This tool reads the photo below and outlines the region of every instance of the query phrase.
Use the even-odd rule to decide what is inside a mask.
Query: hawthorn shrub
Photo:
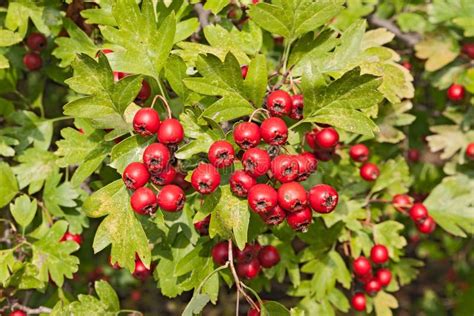
[[[281,0],[263,1],[130,0],[52,1],[0,1],[0,228],[0,312],[9,315],[43,314],[62,315],[179,315],[331,315],[363,312],[376,315],[473,315],[474,261],[471,235],[474,231],[474,98],[474,38],[474,8],[468,0],[407,1]]]

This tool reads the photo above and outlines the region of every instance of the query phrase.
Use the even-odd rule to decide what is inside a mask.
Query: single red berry
[[[232,165],[235,157],[234,147],[227,141],[220,140],[215,142],[211,145],[209,150],[208,155],[209,160],[212,165],[218,168],[223,168]]]
[[[201,236],[205,236],[209,235],[209,230],[210,220],[211,216],[209,215],[203,219],[193,224],[196,230]]]
[[[39,54],[32,52],[28,52],[30,53],[25,54],[23,59],[23,63],[26,68],[30,71],[34,71],[40,69],[42,66],[42,59]]]
[[[259,214],[264,222],[268,225],[277,225],[281,223],[285,220],[286,216],[286,212],[278,205],[268,212]]]
[[[289,117],[295,120],[301,120],[303,117],[303,110],[304,106],[303,99],[303,95],[299,94],[298,95],[294,95],[290,98],[292,98],[292,102],[291,111]]]
[[[151,88],[149,84],[145,79],[144,81],[143,79],[141,88],[136,98],[137,101],[142,102],[146,100],[150,97],[151,93]]]
[[[317,170],[317,161],[314,155],[308,152],[304,152],[302,153],[294,156],[298,164],[298,176],[296,179],[296,181],[300,182],[305,180],[309,178],[309,176]]]
[[[260,127],[260,131],[262,139],[268,144],[273,145],[283,145],[287,141],[288,135],[288,129],[285,122],[281,118],[275,117],[271,117],[264,120]]]
[[[169,212],[176,212],[181,210],[184,206],[186,198],[184,191],[180,187],[176,185],[171,184],[169,185],[165,185],[160,191],[157,196],[157,202],[159,207],[163,210]]]
[[[81,234],[73,234],[69,232],[65,232],[65,233],[62,237],[60,241],[72,241],[78,244],[79,245],[81,245],[83,240]]]
[[[459,84],[453,84],[448,88],[447,93],[447,95],[448,99],[455,102],[463,100],[465,96],[465,87]]]
[[[377,244],[373,246],[371,250],[370,257],[373,263],[378,264],[383,264],[387,262],[389,258],[388,250],[387,249],[384,245]]]
[[[412,69],[412,65],[409,61],[405,60],[406,61],[402,61],[401,65],[409,71],[413,70]]]
[[[108,54],[113,52],[113,50],[109,49],[103,49],[101,50],[103,54]],[[96,55],[96,58],[99,54],[99,51]]]
[[[419,161],[420,159],[420,155],[421,155],[419,150],[414,148],[410,148],[412,149],[408,149],[407,154],[407,159],[411,162],[415,163]]]
[[[235,252],[236,261],[239,263],[247,263],[251,261],[255,258],[257,258],[260,249],[260,245],[248,244],[248,242],[242,250],[238,249]]]
[[[259,316],[261,315],[260,310],[259,310],[255,308],[250,308],[247,313],[247,316]],[[253,0],[254,5],[255,4],[258,3],[258,0]]]
[[[248,197],[248,203],[251,209],[258,214],[262,214],[270,212],[277,204],[278,199],[278,195],[274,188],[269,185],[265,184],[256,184],[249,190]]]
[[[430,215],[420,222],[417,222],[416,224],[418,231],[424,234],[429,234],[433,233],[436,228],[436,223],[432,217]]]
[[[370,152],[367,146],[363,144],[356,144],[350,148],[349,153],[351,159],[357,162],[364,162],[368,160]]]
[[[360,168],[360,176],[366,181],[370,181],[368,182],[374,181],[377,179],[380,174],[380,172],[379,168],[374,164],[369,162],[365,162]]]
[[[358,276],[363,276],[371,273],[371,269],[372,269],[370,261],[365,257],[362,256],[356,259],[355,259],[352,266],[354,274]]]
[[[134,131],[142,136],[150,136],[154,134],[158,131],[160,124],[160,118],[158,113],[154,109],[150,108],[143,108],[137,111],[133,119],[133,125]]]
[[[316,148],[317,150],[316,142],[315,137],[316,139],[316,135],[319,131],[319,129],[317,128],[315,128],[311,131],[306,133],[305,136],[305,141],[311,149],[315,150]]]
[[[184,131],[183,127],[177,119],[169,118],[162,121],[162,122],[158,130],[157,135],[158,141],[166,145],[173,144],[178,144],[183,140],[184,136]]]
[[[135,289],[131,291],[130,296],[131,300],[134,302],[139,302],[141,299],[142,295],[140,290],[136,289]]]
[[[152,190],[146,187],[141,187],[134,192],[131,197],[131,205],[133,210],[137,213],[142,215],[151,214],[155,213],[157,208],[157,200],[156,196]]]
[[[367,294],[371,296],[373,296],[380,291],[382,287],[378,279],[374,278],[373,279],[369,281],[365,284],[364,289]]]
[[[379,282],[382,287],[385,287],[389,285],[391,281],[392,275],[390,270],[385,268],[380,268],[382,269],[377,270],[376,274],[376,278]]]
[[[331,149],[335,147],[339,141],[339,135],[337,131],[335,129],[328,127],[329,128],[324,128],[317,132],[315,136],[315,141],[316,147],[323,149]]]
[[[237,265],[237,273],[239,277],[247,279],[252,279],[258,276],[259,272],[260,274],[261,266],[259,260],[255,257],[253,260],[249,262],[239,263]]]
[[[26,43],[29,48],[34,51],[39,51],[45,48],[47,44],[47,40],[45,36],[43,34],[36,32],[32,32],[28,37]]]
[[[469,58],[474,59],[474,43],[466,43],[462,45],[462,50]]]
[[[427,208],[421,203],[416,203],[410,208],[409,213],[409,214],[413,221],[416,223],[420,222],[426,219],[429,215]]]
[[[290,114],[292,105],[292,100],[290,95],[285,91],[281,90],[277,90],[270,93],[267,98],[266,106],[272,116],[281,116]]]
[[[333,157],[335,153],[335,148],[329,149],[330,150],[320,149],[319,148],[314,150],[314,155],[318,161],[322,161],[326,162],[331,160]]]
[[[247,79],[246,78],[248,71],[248,67],[249,69],[248,65],[245,65],[241,66],[241,72],[243,79]]]
[[[299,165],[297,160],[295,156],[287,155],[278,155],[271,163],[271,168],[272,174],[274,178],[282,183],[290,182],[296,180],[298,176],[299,172]]]
[[[253,4],[257,4],[261,1],[259,0],[252,0],[252,1]]]
[[[231,175],[229,180],[230,186],[231,189],[234,194],[240,197],[247,197],[248,193],[249,190],[257,183],[255,179],[244,171],[242,170],[237,170]]]
[[[201,163],[192,173],[191,182],[192,185],[195,190],[202,194],[207,194],[211,193],[215,191],[219,185],[221,180],[221,176],[217,170],[213,165],[205,163]]]
[[[19,309],[16,310],[12,310],[9,315],[10,316],[27,316],[27,313],[21,310],[17,310]]]
[[[413,205],[412,198],[406,194],[398,194],[392,197],[392,205],[399,211],[405,212],[409,210],[412,206]]]
[[[244,154],[242,158],[242,163],[246,172],[250,175],[254,177],[258,177],[263,175],[267,173],[270,168],[271,160],[269,155],[266,151],[259,148],[249,148]]]
[[[165,170],[158,173],[151,173],[150,179],[152,183],[156,185],[161,186],[173,183],[177,173],[175,168],[173,166],[169,165],[167,166]]]
[[[136,256],[135,263],[135,268],[133,274],[134,277],[141,280],[146,280],[151,274],[151,269],[147,268],[138,256]]]
[[[127,76],[127,74],[123,72],[113,71],[113,73],[114,81],[116,82]]]
[[[238,124],[234,127],[233,136],[236,143],[238,145],[243,149],[246,150],[250,148],[256,147],[260,142],[261,137],[260,130],[259,126],[257,124],[250,122],[243,122]]]
[[[336,190],[331,186],[324,184],[317,184],[310,189],[309,194],[309,202],[311,207],[315,212],[319,213],[323,213],[323,214],[332,212],[338,204],[338,194]]]
[[[213,246],[211,253],[214,263],[221,266],[225,265],[228,260],[229,255],[228,248],[228,241],[221,241]]]
[[[306,207],[307,203],[307,193],[302,185],[296,182],[283,183],[278,190],[278,203],[281,207],[290,212],[293,212],[301,210]]]
[[[469,143],[466,148],[466,149],[465,153],[468,159],[473,160],[474,160],[474,143]]]
[[[118,262],[112,263],[112,259],[110,255],[108,258],[109,265],[115,270],[117,270],[121,269],[120,264],[119,266]]]
[[[144,163],[136,162],[131,162],[125,169],[122,176],[124,182],[127,188],[133,190],[137,189],[144,186],[148,182],[150,175]]]
[[[262,267],[266,268],[270,268],[274,266],[279,263],[280,259],[280,255],[276,247],[275,247],[271,245],[267,245],[267,246],[262,247],[258,255],[258,259]]]
[[[152,143],[144,150],[143,155],[143,161],[146,166],[150,172],[155,173],[159,173],[165,170],[169,165],[171,154],[168,148],[164,145],[160,143]]]
[[[177,185],[183,189],[184,190],[186,190],[190,188],[191,187],[191,183],[187,181],[186,180],[186,176],[188,175],[180,172],[177,172],[172,182],[173,184]]]
[[[305,232],[309,229],[308,228],[312,221],[312,213],[310,209],[308,208],[304,208],[304,209],[296,212],[288,213],[286,219],[289,226],[294,230],[300,232]]]
[[[357,311],[365,311],[366,307],[366,298],[364,294],[362,293],[357,293],[352,297],[351,302],[351,306]]]

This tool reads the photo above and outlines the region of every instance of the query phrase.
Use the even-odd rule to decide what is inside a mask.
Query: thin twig
[[[200,26],[199,30],[197,32],[201,31],[204,28],[208,25],[209,25],[209,17],[211,13],[211,11],[207,10],[205,10],[202,3],[196,3],[194,7],[194,11],[197,13]]]
[[[47,307],[42,306],[35,308],[30,308],[26,306],[22,305],[18,303],[14,303],[13,305],[12,303],[11,309],[18,309],[23,311],[27,313],[28,314],[37,314],[48,313],[48,314],[52,312],[52,309]]]
[[[415,46],[421,40],[421,36],[416,33],[404,33],[391,21],[383,19],[375,15],[368,16],[369,23],[376,26],[385,28],[406,44],[411,47]]]

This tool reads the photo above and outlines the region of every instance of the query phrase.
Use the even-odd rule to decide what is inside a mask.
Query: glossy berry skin
[[[261,270],[261,266],[259,260],[255,258],[249,262],[241,263],[237,263],[237,267],[236,268],[238,276],[249,280],[254,278],[257,277]]]
[[[376,278],[379,282],[382,287],[385,287],[389,285],[391,281],[392,277],[391,271],[390,270],[385,268],[380,268],[382,269],[377,270],[376,274]]]
[[[412,207],[413,203],[411,197],[406,194],[398,194],[392,197],[392,205],[399,211],[405,212],[407,211]]]
[[[332,212],[338,204],[338,194],[336,190],[331,186],[324,184],[317,184],[311,188],[308,194],[309,199],[309,203],[311,207],[315,212],[324,214]]]
[[[243,250],[237,249],[235,252],[235,258],[238,263],[247,263],[258,257],[259,252],[260,248],[260,245],[252,244],[246,244]]]
[[[278,199],[278,195],[274,188],[269,185],[265,184],[257,184],[251,188],[248,194],[248,203],[251,209],[258,214],[264,214],[270,212],[277,204]]]
[[[271,160],[269,154],[265,150],[258,148],[251,148],[246,151],[242,157],[242,163],[246,172],[253,177],[258,177],[263,175],[267,173],[270,168]]]
[[[286,216],[286,214],[285,210],[278,205],[268,212],[260,214],[261,217],[264,222],[268,225],[277,225],[281,223],[285,220]]]
[[[383,264],[387,262],[389,258],[389,254],[387,248],[383,245],[377,244],[373,246],[371,250],[370,257],[373,263],[378,264]]]
[[[228,260],[229,255],[228,246],[228,241],[222,241],[213,246],[211,253],[214,263],[221,266],[226,264]]]
[[[122,178],[125,184],[128,189],[135,190],[139,188],[144,186],[148,182],[150,175],[144,163],[136,162],[131,162],[125,169],[123,173]]]
[[[462,50],[464,54],[465,53],[470,59],[474,59],[474,43],[466,43],[462,46]]]
[[[296,212],[290,213],[287,214],[287,218],[286,219],[289,226],[294,230],[300,232],[306,232],[308,228],[312,221],[312,213],[310,209],[308,208],[304,208],[304,209]]]
[[[242,67],[241,65],[241,70],[242,78],[245,79],[246,79],[246,78],[248,71],[248,67],[249,69],[248,65],[243,65]]]
[[[142,215],[151,214],[155,213],[157,208],[157,200],[156,196],[152,190],[146,187],[141,187],[134,192],[131,197],[131,205],[133,210],[137,213]]]
[[[147,268],[138,256],[137,256],[135,260],[135,268],[132,275],[136,278],[142,280],[146,280],[151,274],[151,269]]]
[[[380,291],[382,287],[378,279],[374,278],[373,279],[369,281],[365,284],[364,289],[368,295],[373,296]]]
[[[26,68],[30,71],[34,71],[40,69],[42,66],[42,60],[39,54],[32,52],[28,52],[30,53],[25,54],[23,58],[23,63]]]
[[[365,311],[366,307],[366,298],[364,294],[362,293],[356,293],[351,299],[351,305],[354,310],[359,311]]]
[[[467,147],[466,146],[466,150],[465,153],[467,158],[471,160],[474,160],[474,143],[469,143]]]
[[[364,162],[368,160],[370,152],[367,146],[363,144],[357,144],[353,146],[349,149],[349,154],[352,160],[356,162]]]
[[[261,314],[259,310],[255,308],[250,308],[247,313],[247,316],[260,316]],[[255,2],[256,4],[255,0],[253,0],[255,5]]]
[[[180,122],[177,119],[169,118],[164,120],[163,120],[161,124],[157,133],[157,138],[160,143],[167,145],[178,144],[183,140],[184,136],[184,130]]]
[[[65,232],[65,233],[62,237],[60,241],[72,241],[78,244],[79,245],[81,245],[83,240],[81,234],[73,234],[69,232]]]
[[[214,192],[219,185],[221,180],[221,176],[217,170],[213,165],[205,163],[201,163],[192,173],[191,182],[192,185],[195,190],[202,194],[208,194]]]
[[[194,226],[196,230],[201,236],[205,236],[209,235],[209,228],[210,220],[211,216],[209,215],[202,219],[202,220],[195,223],[194,222]]]
[[[307,194],[303,186],[296,182],[283,183],[278,190],[278,204],[284,209],[290,212],[293,212],[301,210],[306,207],[307,203]]]
[[[266,106],[272,116],[279,116],[279,117],[290,114],[292,105],[292,100],[290,95],[286,92],[282,90],[277,90],[270,93],[267,98]]]
[[[306,133],[305,136],[305,141],[311,149],[315,150],[317,148],[316,143],[316,139],[315,141],[316,135],[319,131],[319,129],[317,128],[315,128],[311,131]]]
[[[315,136],[315,144],[318,148],[325,149],[331,149],[335,147],[339,141],[339,135],[337,131],[335,129],[328,127],[329,128],[324,128],[317,132]]]
[[[165,170],[168,166],[171,158],[171,154],[168,148],[164,145],[160,143],[152,143],[144,150],[143,155],[143,161],[146,166],[150,172],[155,173],[159,173]]]
[[[413,221],[416,223],[420,222],[426,219],[429,215],[428,211],[425,206],[421,203],[416,203],[410,208],[409,213],[409,214]]]
[[[297,160],[294,156],[288,155],[278,155],[271,163],[271,169],[273,177],[281,183],[285,183],[293,181],[298,177],[299,171],[299,165]]]
[[[255,179],[244,171],[242,170],[236,170],[231,176],[229,180],[231,190],[236,196],[243,197],[247,197],[249,190],[257,183]]]
[[[177,173],[175,168],[173,166],[169,165],[168,166],[165,170],[158,173],[151,173],[150,178],[151,182],[156,185],[161,186],[173,183]]]
[[[365,257],[362,256],[356,259],[355,259],[352,265],[352,267],[353,271],[356,276],[363,276],[371,273],[371,269],[372,269],[370,261]]]
[[[142,136],[146,137],[155,134],[158,130],[160,126],[160,118],[158,114],[154,109],[150,108],[143,108],[137,111],[133,119],[133,125],[134,131]]]
[[[213,143],[210,148],[208,154],[208,158],[210,163],[214,166],[218,168],[224,168],[232,165],[235,157],[234,147],[227,141],[220,140]]]
[[[270,268],[274,266],[279,263],[280,259],[280,255],[276,247],[275,247],[271,245],[267,245],[267,246],[262,247],[258,255],[258,259],[262,267],[266,268]]]
[[[301,120],[303,117],[303,110],[304,106],[303,101],[303,95],[299,94],[298,95],[294,95],[291,97],[292,101],[292,103],[291,110],[289,115],[291,119],[297,120]]]
[[[45,36],[43,34],[36,32],[32,32],[28,37],[26,41],[27,46],[32,50],[35,51],[39,51],[45,48],[47,44],[47,40]]]
[[[275,117],[271,117],[264,120],[260,127],[260,131],[262,139],[268,144],[273,145],[282,145],[287,142],[288,134],[288,129],[286,123],[281,118]]]
[[[10,312],[9,316],[27,316],[27,313],[21,310],[14,310]]]
[[[144,81],[143,79],[141,88],[136,98],[137,101],[142,102],[146,100],[150,97],[151,93],[151,88],[149,84],[145,79]]]
[[[157,202],[159,207],[163,210],[169,212],[177,212],[183,209],[186,198],[184,191],[180,187],[176,185],[171,184],[169,185],[165,185],[160,191],[157,196]]]
[[[417,222],[416,224],[418,231],[424,234],[429,234],[433,233],[436,228],[436,223],[432,217],[430,216],[427,217],[427,218],[420,222]]]
[[[365,162],[360,168],[360,176],[366,181],[371,182],[376,180],[380,174],[380,172],[379,168],[374,164],[369,162]]]
[[[304,152],[302,153],[294,156],[298,164],[298,171],[299,169],[298,175],[296,179],[296,181],[300,182],[305,180],[309,178],[309,176],[317,170],[317,160],[314,155],[308,152]]]
[[[234,128],[233,134],[234,140],[242,149],[246,150],[250,148],[256,147],[260,142],[261,136],[260,132],[260,128],[257,124],[250,122],[244,122],[237,124]]]
[[[456,102],[463,100],[465,96],[465,88],[461,85],[457,84],[453,84],[448,88],[447,92],[447,96],[449,100]]]

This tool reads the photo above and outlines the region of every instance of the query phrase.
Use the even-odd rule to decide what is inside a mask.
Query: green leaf
[[[244,87],[247,95],[250,100],[255,106],[259,107],[262,103],[266,93],[267,83],[267,76],[268,72],[266,59],[264,55],[259,54],[255,58],[251,60],[248,70],[247,75],[244,81]]]
[[[5,26],[9,29],[13,31],[18,30],[18,31],[22,38],[25,36],[28,30],[29,19],[31,19],[38,31],[46,35],[50,35],[50,31],[43,18],[44,11],[44,7],[38,6],[35,2],[27,1],[22,1],[20,2],[12,2],[9,4],[7,14],[5,18]]]
[[[85,18],[88,24],[94,24],[105,25],[116,26],[117,24],[114,17],[112,13],[112,8],[115,0],[100,0],[100,8],[95,7],[89,9],[85,9],[81,11],[81,16]]]
[[[0,29],[0,47],[8,47],[20,42],[22,38],[20,34],[4,29]]]
[[[186,306],[182,314],[184,316],[194,316],[192,315],[200,314],[204,307],[209,303],[210,299],[209,295],[205,294],[198,294],[192,297],[192,298]]]
[[[15,196],[19,192],[17,181],[14,174],[12,168],[8,164],[4,162],[0,162],[0,181],[1,185],[0,188],[0,207],[3,207],[9,203]]]
[[[4,69],[9,68],[9,63],[8,59],[4,56],[0,54],[0,69]]]
[[[185,20],[178,23],[176,27],[176,33],[174,39],[174,43],[177,43],[186,39],[199,29],[199,20],[196,18],[192,18]]]
[[[428,144],[432,152],[442,151],[440,155],[440,159],[450,159],[457,152],[462,148],[467,145],[467,139],[464,134],[457,125],[439,125],[430,127],[430,131],[434,134],[427,136]]]
[[[155,139],[151,137],[147,138],[142,137],[139,135],[134,135],[122,141],[116,145],[112,148],[111,157],[111,161],[110,166],[114,167],[120,173],[124,172],[123,171],[130,162],[137,161],[141,161],[143,153],[146,147],[155,141]]]
[[[404,102],[393,104],[384,104],[384,106],[379,108],[379,116],[375,123],[379,126],[379,131],[376,136],[378,142],[386,142],[395,144],[406,138],[405,134],[403,132],[396,128],[396,126],[405,126],[410,124],[417,118],[414,115],[405,113],[412,109],[413,105],[409,100],[402,101]]]
[[[120,304],[118,296],[115,291],[110,284],[105,281],[101,280],[95,282],[95,286],[96,292],[101,302],[106,305],[108,310],[113,311],[118,311],[120,308]]]
[[[391,266],[391,270],[395,278],[397,278],[401,287],[410,283],[418,277],[419,271],[417,268],[424,266],[423,262],[419,260],[411,258],[401,258],[395,265]]]
[[[425,69],[431,72],[440,69],[454,60],[459,55],[459,47],[455,38],[449,34],[441,32],[440,32],[426,36],[423,41],[419,42],[415,47],[416,57],[427,60],[425,64]]]
[[[165,66],[165,76],[170,85],[175,93],[181,97],[181,98],[186,99],[189,93],[189,91],[182,80],[188,77],[187,72],[187,67],[183,60],[175,55],[171,55],[168,60]]]
[[[16,222],[25,229],[29,225],[35,216],[37,209],[37,200],[35,199],[31,200],[27,195],[22,195],[15,199],[14,203],[10,204],[10,211]]]
[[[262,314],[263,315],[271,316],[272,315],[290,316],[290,311],[283,305],[277,302],[273,301],[267,301],[263,303]]]
[[[14,255],[14,250],[16,249],[7,249],[5,250],[1,250],[0,253],[0,284],[2,284],[4,288],[6,283],[6,282],[9,278],[13,269],[14,265],[16,261]]]
[[[29,145],[33,144],[36,148],[45,150],[49,149],[53,133],[53,125],[51,121],[38,117],[34,112],[26,111],[19,111],[14,113],[9,117],[16,126],[9,128],[10,127],[5,128],[6,134],[18,140],[20,143],[16,148],[17,152],[27,148]]]
[[[380,176],[378,177],[371,190],[371,193],[373,193],[386,189],[391,195],[403,193],[407,192],[411,183],[410,175],[410,171],[408,165],[403,157],[399,157],[394,160],[392,159],[385,161],[381,168],[380,172]]]
[[[77,206],[77,204],[74,200],[78,198],[79,194],[72,186],[70,182],[64,182],[59,184],[63,175],[57,171],[52,174],[46,179],[43,193],[43,197],[44,203],[46,207],[50,213],[56,216],[64,216],[64,214],[60,207],[67,207],[71,208]]]
[[[22,155],[17,158],[20,164],[14,167],[13,170],[17,177],[20,189],[30,186],[29,189],[29,193],[32,194],[38,192],[41,188],[45,180],[57,170],[56,157],[53,153],[35,148],[29,148]]]
[[[375,297],[373,300],[375,311],[377,316],[393,316],[392,309],[395,309],[399,307],[397,300],[394,296],[383,291],[380,291]]]
[[[151,258],[150,250],[148,246],[148,240],[142,226],[136,216],[130,205],[130,197],[121,179],[113,182],[102,188],[94,193],[84,202],[83,209],[87,216],[95,218],[106,216],[97,229],[93,244],[95,254],[112,244],[111,255],[111,262],[117,262],[121,267],[125,267],[132,271],[134,270],[135,254],[138,254],[145,265],[149,267]]]
[[[217,15],[223,8],[229,4],[229,1],[227,0],[209,0],[205,2],[204,9],[209,10],[214,14]]]
[[[397,250],[404,248],[407,244],[406,239],[399,233],[404,229],[404,225],[396,221],[388,220],[377,224],[373,226],[373,236],[375,243],[384,245],[389,251],[390,258],[397,261],[399,257],[399,251]]]
[[[244,99],[240,97],[232,96],[225,96],[205,109],[201,114],[200,118],[208,118],[218,123],[219,123],[250,115],[255,109]]]

